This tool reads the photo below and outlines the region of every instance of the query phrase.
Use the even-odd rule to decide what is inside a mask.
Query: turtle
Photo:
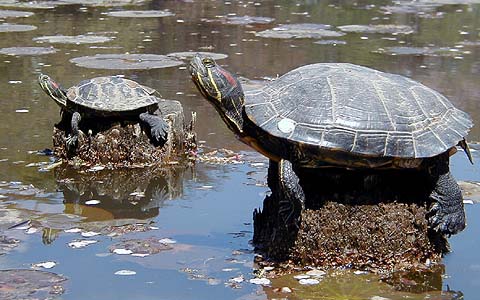
[[[193,82],[201,93],[215,108],[226,124],[240,140],[271,159],[269,169],[276,170],[280,194],[279,214],[285,225],[298,225],[305,205],[305,198],[296,169],[301,168],[340,168],[362,170],[418,169],[426,172],[428,179],[433,185],[429,195],[430,205],[427,216],[430,228],[442,234],[451,235],[465,228],[465,215],[461,190],[449,170],[449,157],[455,153],[457,144],[463,148],[469,159],[473,163],[465,137],[473,125],[470,116],[456,107],[445,97],[438,92],[420,83],[406,77],[348,63],[318,63],[301,66],[290,71],[260,88],[244,92],[237,77],[217,64],[210,56],[195,55],[191,60],[188,68]]]
[[[66,90],[49,76],[41,73],[38,77],[38,81],[42,90],[54,100],[61,108],[62,116],[71,116],[71,134],[66,140],[67,149],[74,149],[77,144],[79,132],[79,123],[82,118],[116,118],[140,120],[147,125],[150,129],[151,136],[155,145],[162,145],[166,142],[167,138],[168,125],[162,117],[154,114],[158,109],[159,98],[155,96],[156,90],[152,88],[142,85],[132,80],[117,76],[106,76],[93,78],[84,80]]]

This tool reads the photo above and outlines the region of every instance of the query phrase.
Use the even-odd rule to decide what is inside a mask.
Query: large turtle
[[[82,81],[76,85],[71,87],[67,90],[64,89],[48,75],[40,74],[38,80],[41,87],[61,108],[63,114],[71,117],[71,128],[72,134],[66,139],[67,147],[71,149],[77,144],[79,131],[79,123],[82,118],[135,118],[141,120],[150,127],[151,134],[154,144],[158,145],[165,143],[167,137],[168,125],[161,117],[154,114],[158,107],[159,98],[155,96],[156,90],[142,85],[134,81],[116,76],[98,77]]]
[[[257,90],[244,93],[238,80],[235,76],[218,65],[212,58],[196,55],[190,62],[189,70],[193,81],[206,99],[212,103],[230,129],[244,142],[270,158],[271,166],[278,166],[278,178],[281,194],[280,213],[286,223],[299,221],[299,212],[304,206],[304,194],[294,169],[298,167],[335,167],[357,169],[366,168],[373,169],[414,168],[427,172],[433,187],[430,197],[433,204],[428,215],[431,227],[441,233],[452,234],[459,232],[465,227],[465,215],[461,190],[449,170],[449,156],[455,153],[457,144],[463,147],[471,162],[471,156],[464,138],[473,124],[468,114],[456,108],[441,94],[417,82],[399,75],[385,73],[365,67],[346,63],[321,63],[302,66],[287,73]]]

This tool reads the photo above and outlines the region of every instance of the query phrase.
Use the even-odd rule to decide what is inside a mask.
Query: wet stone
[[[339,37],[344,35],[344,33],[332,30],[330,25],[318,24],[305,23],[301,24],[288,24],[279,26],[272,29],[267,30],[255,33],[256,36],[267,38],[278,38],[282,39],[303,38],[308,38],[319,39],[325,37]]]
[[[36,26],[30,25],[15,24],[3,23],[4,24],[0,24],[0,32],[20,32],[36,30],[37,28]]]
[[[168,10],[150,10],[140,11],[142,10],[134,11],[130,11],[126,10],[124,11],[117,11],[109,12],[105,13],[106,15],[115,17],[119,17],[140,18],[154,18],[165,17],[174,16],[176,15]]]
[[[50,43],[67,44],[84,44],[101,43],[108,42],[114,39],[111,37],[95,35],[82,35],[72,36],[56,35],[54,36],[47,36],[37,37],[32,40],[38,43],[42,43],[46,42]]]
[[[35,13],[31,12],[24,11],[6,10],[0,10],[0,18],[20,18],[29,17],[33,15]]]
[[[411,26],[405,25],[396,25],[388,24],[386,25],[380,24],[378,25],[345,25],[337,27],[342,31],[350,33],[376,33],[385,34],[389,33],[391,34],[395,33],[404,34],[410,34],[414,32],[414,30]]]
[[[181,65],[184,63],[177,59],[163,55],[149,54],[97,54],[93,56],[86,56],[70,59],[71,62],[78,66],[87,68],[104,69],[155,69],[172,67]]]
[[[203,56],[207,56],[212,58],[215,60],[219,60],[227,58],[228,56],[227,54],[210,52],[194,51],[187,51],[183,52],[175,52],[167,54],[167,56],[172,57],[183,60],[188,60],[192,59],[194,55],[199,54]]]
[[[54,273],[36,270],[13,269],[9,270],[0,270],[0,284],[2,288],[0,290],[0,298],[5,300],[22,299],[35,299],[42,300],[51,299],[64,293],[64,289],[63,285],[67,279],[67,278]]]
[[[109,247],[109,251],[113,253],[130,254],[147,254],[151,255],[159,253],[165,251],[173,249],[173,245],[163,243],[157,238],[152,237],[147,239],[135,239],[125,240],[117,243]]]
[[[52,54],[57,52],[57,49],[56,49],[52,47],[11,47],[7,48],[4,48],[0,49],[0,54],[15,56],[30,56],[41,55]]]

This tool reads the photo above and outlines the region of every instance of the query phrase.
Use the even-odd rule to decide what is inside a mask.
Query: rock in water
[[[69,125],[61,122],[54,127],[53,138],[54,154],[61,159],[67,160],[70,164],[87,166],[96,165],[104,165],[111,168],[122,167],[138,167],[173,161],[179,158],[184,157],[196,149],[196,135],[193,128],[195,120],[193,113],[191,123],[186,125],[183,109],[180,102],[172,100],[166,100],[159,103],[159,107],[165,119],[171,126],[167,143],[161,147],[156,147],[152,144],[148,135],[141,124],[137,122],[117,120],[99,122],[95,119],[91,120],[82,120],[80,127],[81,132],[79,144],[73,155],[66,147],[65,139],[68,135]]]

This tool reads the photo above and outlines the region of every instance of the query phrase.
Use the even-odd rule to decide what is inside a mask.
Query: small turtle
[[[168,125],[161,117],[153,114],[158,108],[159,98],[155,96],[156,90],[142,85],[134,81],[116,76],[98,77],[82,81],[76,85],[71,87],[67,90],[64,89],[48,75],[40,74],[38,80],[41,87],[61,108],[62,114],[66,112],[69,117],[71,114],[71,126],[72,134],[67,138],[66,143],[68,148],[72,148],[77,144],[79,131],[79,123],[82,118],[95,118],[102,117],[109,118],[113,117],[122,118],[135,118],[139,119],[149,126],[154,144],[159,145],[163,145],[167,138]]]
[[[303,66],[289,72],[259,89],[244,93],[240,83],[236,77],[221,67],[211,58],[198,55],[191,60],[189,68],[193,82],[206,99],[212,103],[230,129],[245,143],[270,158],[271,168],[277,167],[280,193],[280,213],[286,224],[298,224],[305,197],[294,168],[308,167],[312,168],[333,167],[356,169],[399,169],[412,168],[426,172],[432,183],[433,189],[430,195],[433,204],[428,216],[432,228],[447,235],[457,233],[466,226],[461,190],[449,170],[449,156],[455,153],[457,144],[463,148],[472,162],[471,156],[464,138],[473,125],[469,115],[456,108],[441,94],[417,82],[399,75],[385,73],[365,67],[346,63],[320,63]]]

